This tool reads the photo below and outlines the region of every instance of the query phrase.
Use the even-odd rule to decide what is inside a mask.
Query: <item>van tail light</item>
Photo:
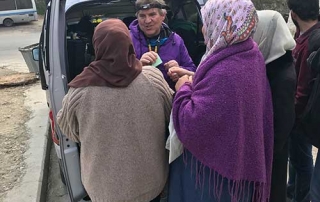
[[[51,133],[52,139],[55,144],[59,145],[59,140],[56,135],[55,132],[55,126],[54,121],[53,114],[52,110],[50,110],[49,115],[51,127]]]

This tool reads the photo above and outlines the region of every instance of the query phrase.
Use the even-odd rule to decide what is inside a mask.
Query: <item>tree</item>
[[[49,0],[35,0],[36,5],[37,9],[37,13],[40,15],[43,15],[46,9],[46,6]]]

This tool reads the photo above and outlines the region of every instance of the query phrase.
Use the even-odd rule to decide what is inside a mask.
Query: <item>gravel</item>
[[[26,131],[25,123],[29,118],[30,114],[28,110],[24,107],[24,101],[25,97],[24,92],[28,87],[24,86],[16,87],[6,88],[0,89],[0,106],[1,110],[0,123],[0,163],[0,201],[2,201],[4,197],[6,192],[12,189],[21,179],[23,175],[25,170],[25,166],[23,154],[28,149],[27,140],[29,139],[29,135]],[[3,70],[0,68],[0,75],[3,74]],[[10,74],[10,71],[6,70],[6,74]],[[11,72],[13,74],[17,72]]]

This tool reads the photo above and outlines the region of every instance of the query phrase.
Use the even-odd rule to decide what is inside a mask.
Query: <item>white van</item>
[[[92,47],[91,37],[83,33],[88,26],[82,27],[80,21],[84,20],[94,27],[102,21],[109,18],[117,18],[122,20],[128,26],[135,18],[135,0],[51,0],[48,5],[44,19],[42,31],[38,49],[33,49],[34,57],[39,51],[39,73],[42,89],[47,92],[48,105],[50,109],[51,133],[57,155],[60,160],[61,176],[67,188],[71,201],[78,201],[82,199],[87,195],[81,181],[80,172],[80,158],[79,154],[81,145],[71,141],[61,132],[56,124],[56,115],[62,106],[62,100],[68,90],[67,84],[89,64],[94,56],[94,51],[90,50]],[[171,29],[179,34],[184,40],[190,55],[196,65],[198,64],[205,50],[205,47],[201,30],[202,26],[202,21],[200,13],[200,6],[197,0],[165,0],[170,8],[166,21]],[[190,25],[193,29],[186,29]]]
[[[2,24],[7,27],[11,26],[15,23],[21,23],[25,22],[36,21],[38,18],[35,1],[33,0],[0,0],[0,25]]]

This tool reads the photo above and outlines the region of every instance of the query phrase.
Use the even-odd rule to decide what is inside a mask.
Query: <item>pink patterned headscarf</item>
[[[211,54],[215,51],[237,43],[242,42],[246,40],[251,37],[256,28],[258,20],[256,10],[251,0],[209,0],[204,6],[201,10],[203,21],[204,37],[207,48],[202,60],[205,60],[207,56]]]

